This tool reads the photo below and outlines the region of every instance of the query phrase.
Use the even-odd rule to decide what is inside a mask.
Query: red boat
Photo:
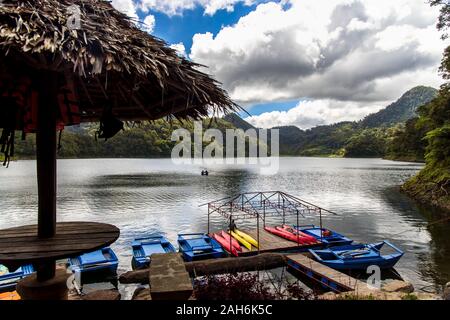
[[[273,234],[291,241],[295,242],[299,244],[304,245],[310,244],[309,240],[305,239],[301,237],[297,237],[297,235],[295,235],[286,231],[280,230],[276,228],[270,227],[264,227],[265,230]]]
[[[238,256],[238,253],[235,247],[233,246],[232,245],[230,249],[230,243],[229,239],[228,242],[225,238],[218,234],[213,234],[212,236],[226,251],[230,253],[234,256]]]
[[[221,235],[224,239],[225,238],[226,242],[227,240],[229,243],[231,238],[231,243],[234,248],[238,251],[242,251],[242,249],[237,240],[229,235],[227,232],[223,231],[222,230]]]
[[[299,235],[299,237],[306,239],[310,244],[314,244],[318,243],[317,239],[300,231],[296,230],[295,230],[291,227],[287,225],[283,225],[282,227],[276,226],[276,229],[290,233],[294,235],[295,236]]]

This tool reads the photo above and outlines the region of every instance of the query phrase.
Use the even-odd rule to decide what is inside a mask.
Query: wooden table
[[[7,265],[12,265],[19,266],[26,263],[39,263],[77,256],[84,253],[96,250],[111,244],[119,237],[120,231],[117,227],[107,224],[91,222],[63,222],[56,224],[56,232],[55,236],[46,239],[38,238],[37,233],[37,225],[22,226],[8,229],[0,230],[0,263]]]
[[[42,299],[49,300],[62,300],[68,297],[67,280],[68,276],[64,270],[56,270],[55,265],[56,260],[73,257],[102,248],[111,244],[119,237],[120,231],[117,227],[107,224],[91,222],[64,222],[55,224],[55,234],[51,237],[38,237],[38,225],[32,225],[0,230],[0,262],[13,270],[24,264],[32,263],[37,272],[19,281],[16,289],[23,299],[28,300]]]

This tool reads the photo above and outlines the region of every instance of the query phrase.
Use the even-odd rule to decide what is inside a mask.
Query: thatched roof
[[[15,76],[20,73],[31,73],[37,69],[36,77],[39,77],[39,70],[47,69],[56,70],[63,73],[75,83],[76,92],[83,115],[82,121],[95,121],[99,119],[106,104],[111,103],[114,114],[123,120],[136,120],[155,119],[172,114],[180,118],[206,116],[211,109],[218,111],[237,110],[238,106],[234,104],[216,81],[198,70],[198,65],[180,56],[164,42],[139,29],[134,22],[112,7],[110,3],[101,0],[3,0],[0,7],[0,77]],[[71,30],[67,27],[68,9],[72,5],[78,5],[81,10],[81,30]]]

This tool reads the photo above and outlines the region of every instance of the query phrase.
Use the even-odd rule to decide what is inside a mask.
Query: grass
[[[409,294],[404,295],[402,298],[402,300],[418,300],[418,297],[414,294],[409,293]]]

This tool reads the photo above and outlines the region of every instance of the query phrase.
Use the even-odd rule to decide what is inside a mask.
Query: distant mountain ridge
[[[417,108],[429,102],[436,96],[438,92],[435,88],[423,86],[419,86],[413,88],[402,95],[398,100],[376,113],[368,115],[363,119],[359,121],[348,122],[341,122],[329,125],[318,126],[307,130],[303,130],[295,126],[281,126],[272,128],[279,130],[280,140],[280,154],[285,155],[294,155],[315,156],[334,155],[341,156],[346,154],[345,147],[351,143],[352,149],[362,143],[357,138],[362,139],[366,139],[365,144],[371,144],[378,145],[376,150],[372,152],[365,151],[361,156],[382,156],[381,146],[382,142],[378,141],[385,138],[388,133],[384,132],[389,128],[415,117]],[[230,122],[236,127],[245,130],[255,127],[235,114],[226,116],[225,120]]]
[[[438,90],[431,87],[421,86],[417,86],[408,91],[404,94],[395,102],[376,113],[366,116],[361,122],[361,126],[372,128],[382,126],[390,126],[397,123],[404,122],[418,115],[416,112],[418,107],[428,103],[438,94]]]

